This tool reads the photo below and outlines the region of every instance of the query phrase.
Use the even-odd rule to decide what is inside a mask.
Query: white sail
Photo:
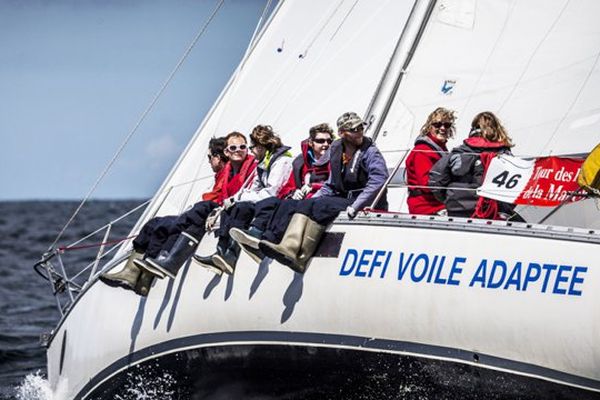
[[[205,156],[208,140],[214,136],[223,136],[235,129],[247,135],[256,124],[271,124],[286,144],[299,151],[300,141],[306,138],[310,127],[323,121],[333,125],[338,115],[350,110],[362,113],[370,103],[412,9],[413,2],[387,0],[369,1],[342,0],[330,1],[282,1],[259,40],[197,132],[183,155],[157,195],[146,216],[180,213],[185,207],[196,202],[213,178]],[[194,185],[185,184],[198,180]]]

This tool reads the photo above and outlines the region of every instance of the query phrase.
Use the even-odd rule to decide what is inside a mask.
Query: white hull
[[[393,215],[369,216],[351,222],[339,220],[329,231],[344,233],[338,257],[315,257],[303,276],[276,263],[257,265],[243,254],[233,276],[220,278],[194,264],[185,266],[175,281],[157,281],[147,299],[94,282],[70,310],[55,332],[48,350],[48,375],[54,390],[60,390],[68,399],[83,398],[132,366],[190,349],[265,346],[344,349],[413,357],[466,366],[471,371],[494,371],[596,396],[600,391],[600,269],[594,264],[600,238],[596,233],[550,230],[522,225],[507,227],[504,223],[468,222]],[[487,288],[495,260],[497,265],[491,285],[500,280],[501,260],[507,268],[501,288]],[[205,236],[198,252],[206,255],[214,250],[214,239]],[[437,269],[423,272],[426,260]]]

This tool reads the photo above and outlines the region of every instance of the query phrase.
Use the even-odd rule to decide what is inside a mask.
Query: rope
[[[62,246],[57,249],[59,253],[63,253],[67,251],[78,250],[103,246],[108,245],[118,244],[125,241],[136,237],[138,235],[134,235],[127,237],[113,240],[104,242],[90,244],[86,245],[74,246]]]
[[[60,239],[70,224],[75,218],[83,206],[106,175],[125,147],[152,109],[183,63],[186,59],[197,42],[204,33],[224,3],[224,0],[219,0],[219,2],[211,14],[184,53],[175,67],[171,72],[168,77],[154,97],[149,105],[142,114],[133,128],[129,133],[96,181],[57,236],[50,248],[54,247]]]

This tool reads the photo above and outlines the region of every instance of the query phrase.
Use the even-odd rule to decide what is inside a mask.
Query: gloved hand
[[[205,223],[205,227],[207,231],[211,231],[213,230],[220,215],[223,209],[222,207],[218,207],[218,208],[213,209],[206,219]]]
[[[448,212],[447,209],[443,209],[439,210],[436,214],[439,216],[448,216]]]
[[[296,189],[293,193],[291,197],[291,199],[296,200],[300,200],[304,199],[305,195],[302,191],[302,189]]]
[[[234,205],[236,201],[235,197],[231,196],[232,197],[226,198],[223,202],[223,209],[226,210],[230,208]]]
[[[347,217],[350,219],[354,219],[356,216],[357,212],[352,206],[348,206],[346,210]]]
[[[312,190],[312,185],[308,183],[304,185],[298,190],[301,190],[304,195],[305,196],[309,194]]]

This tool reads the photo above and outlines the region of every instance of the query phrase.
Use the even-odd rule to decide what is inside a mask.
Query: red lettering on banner
[[[555,206],[567,201],[575,201],[585,198],[581,196],[572,196],[572,194],[580,190],[577,180],[583,160],[581,159],[554,157],[544,157],[536,160],[532,176],[523,190],[513,203],[518,204],[523,204],[541,206]]]

